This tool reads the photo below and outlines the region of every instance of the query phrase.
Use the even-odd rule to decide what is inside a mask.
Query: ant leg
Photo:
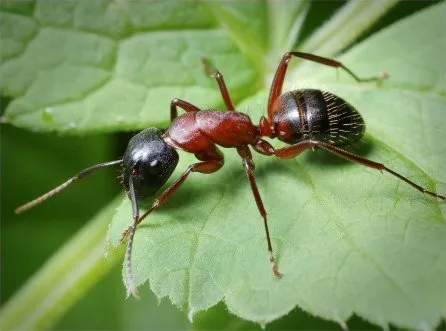
[[[202,63],[204,70],[208,75],[216,79],[219,86],[220,92],[225,104],[228,111],[235,111],[235,108],[230,97],[222,74],[212,65],[210,61],[203,57]],[[201,109],[194,105],[186,101],[176,98],[172,100],[170,108],[171,122],[178,116],[177,107],[181,108],[187,112],[194,111],[200,111]]]
[[[267,242],[267,246],[270,258],[270,261],[273,273],[276,278],[280,278],[281,275],[278,269],[275,261],[268,227],[267,220],[267,215],[255,180],[254,173],[255,166],[252,159],[252,155],[249,147],[245,145],[237,148],[238,154],[242,157],[243,161],[243,165],[247,174],[251,188],[253,194],[260,214],[263,219],[266,234]]]
[[[194,105],[186,101],[176,98],[174,98],[171,102],[170,110],[171,118],[171,122],[178,116],[177,111],[177,107],[181,108],[187,112],[196,111],[200,111],[201,109]]]
[[[383,164],[372,161],[332,145],[321,142],[308,140],[310,141],[304,141],[291,146],[282,148],[275,151],[275,155],[280,158],[288,159],[296,156],[307,149],[317,147],[322,148],[330,152],[346,159],[374,169],[387,172],[410,185],[411,186],[421,192],[442,200],[446,200],[446,197],[435,193],[422,187],[398,173],[388,168]]]
[[[288,68],[288,63],[293,56],[318,63],[329,66],[342,69],[352,77],[358,82],[367,82],[380,80],[388,76],[384,73],[379,76],[372,77],[366,78],[360,78],[352,71],[347,67],[342,64],[342,63],[332,59],[319,56],[312,54],[300,52],[286,52],[283,56],[281,61],[277,69],[271,86],[270,93],[268,101],[268,113],[269,119],[271,119],[273,110],[272,108],[274,102],[281,94],[283,84],[285,75]]]
[[[275,154],[275,150],[273,146],[268,142],[262,139],[259,139],[256,143],[255,145],[252,145],[253,149],[259,153],[265,155],[270,156]]]
[[[170,186],[154,201],[152,205],[140,218],[138,224],[153,211],[170,198],[178,189],[184,182],[187,178],[191,172],[197,172],[201,173],[208,174],[215,172],[220,169],[223,165],[223,161],[213,160],[199,162],[189,166],[187,170]]]
[[[233,104],[227,89],[223,76],[214,66],[207,58],[202,58],[201,61],[205,73],[211,77],[215,78],[217,82],[224,102],[228,111],[235,111],[235,108]]]
[[[216,156],[212,159],[190,165],[184,173],[172,184],[156,199],[154,201],[151,206],[138,220],[135,225],[135,227],[144,220],[147,216],[170,198],[179,188],[184,182],[187,178],[191,172],[197,172],[201,173],[208,174],[218,171],[222,167],[224,163],[223,156],[220,151],[216,149],[216,152],[211,154]],[[130,226],[124,230],[121,236],[120,240],[122,243],[129,232],[132,226]]]
[[[220,169],[223,165],[223,159],[219,160],[211,160],[200,162],[190,165],[186,171],[172,184],[155,200],[150,208],[139,218],[139,210],[133,187],[133,180],[129,179],[129,193],[132,204],[133,216],[134,222],[126,229],[122,233],[120,241],[123,242],[128,233],[129,235],[125,257],[126,277],[127,285],[131,293],[137,298],[139,298],[139,294],[133,278],[131,260],[133,241],[137,225],[143,221],[151,212],[158,208],[161,204],[165,202],[175,193],[188,177],[191,172],[198,172],[207,174],[212,173]]]

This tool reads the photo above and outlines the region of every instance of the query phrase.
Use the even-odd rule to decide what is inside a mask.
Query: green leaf
[[[445,206],[385,174],[363,168],[318,151],[287,161],[255,155],[257,182],[269,216],[269,224],[275,252],[283,278],[277,281],[271,276],[263,226],[239,158],[234,151],[228,150],[224,169],[211,176],[193,174],[175,196],[141,225],[136,232],[133,263],[136,281],[139,285],[147,281],[157,296],[168,296],[173,303],[189,312],[189,318],[223,300],[230,312],[244,319],[264,324],[279,318],[296,307],[342,325],[354,313],[385,328],[389,323],[408,328],[429,328],[445,317],[446,241]],[[222,104],[215,82],[205,77],[197,64],[202,56],[209,57],[223,73],[239,110],[248,112],[255,122],[264,112],[268,92],[263,84],[275,70],[281,53],[293,44],[306,14],[306,3],[298,3],[286,10],[271,9],[272,2],[254,2],[246,6],[221,2],[156,2],[66,1],[60,2],[30,1],[19,5],[6,1],[0,4],[1,42],[0,91],[14,98],[3,119],[11,124],[35,130],[79,133],[139,128],[167,123],[170,99],[180,97],[207,109]],[[390,78],[381,85],[357,84],[342,72],[337,76],[333,69],[302,62],[287,74],[286,90],[308,86],[322,88],[338,93],[362,112],[368,125],[368,135],[358,148],[360,154],[381,162],[420,184],[445,195],[446,179],[441,169],[446,157],[446,151],[443,143],[445,116],[444,18],[446,7],[442,2],[387,29],[352,49],[341,60],[361,76],[375,75],[382,69],[389,70]],[[358,18],[346,23],[352,17],[342,10],[305,44],[313,47],[321,55],[328,56],[346,47],[385,11],[369,2],[357,5],[350,1],[347,8],[356,8]],[[121,232],[132,221],[129,201],[123,200],[110,227],[109,238],[112,245],[117,245]],[[196,159],[190,155],[181,155],[181,161],[169,184]],[[325,39],[337,26],[342,27],[329,44]],[[289,26],[289,36],[282,33]]]
[[[174,304],[188,311],[190,318],[199,311],[205,310],[223,300],[231,313],[248,320],[264,324],[283,316],[297,305],[312,314],[343,324],[354,313],[385,328],[390,323],[407,328],[433,328],[445,316],[446,298],[446,240],[445,205],[419,192],[388,174],[355,165],[320,151],[287,161],[255,156],[257,182],[269,215],[269,224],[275,252],[283,278],[275,280],[269,267],[264,229],[238,155],[228,150],[224,169],[211,176],[194,174],[169,202],[150,216],[138,229],[135,237],[133,263],[136,282],[142,284],[149,279],[151,289],[159,297],[168,296]],[[287,87],[316,86],[338,93],[360,109],[369,125],[367,138],[359,145],[359,153],[373,160],[379,161],[429,189],[446,194],[446,175],[440,170],[446,159],[446,147],[442,142],[446,120],[444,86],[444,50],[446,45],[445,30],[436,28],[444,24],[445,4],[439,4],[396,24],[349,51],[342,60],[361,76],[377,74],[381,69],[389,70],[390,78],[381,85],[356,83],[347,75],[309,65],[290,73]],[[110,228],[111,243],[116,246],[121,232],[130,223],[131,207],[126,199],[119,208]],[[262,91],[237,106],[242,111],[247,111],[254,119],[262,115],[268,91]],[[195,160],[190,156],[184,155],[171,181],[177,178]]]
[[[143,128],[149,123],[163,123],[168,117],[168,107],[173,96],[191,100],[199,100],[201,105],[221,104],[219,93],[215,89],[212,81],[196,69],[201,57],[211,57],[219,67],[225,67],[228,81],[235,91],[249,92],[253,86],[259,86],[258,74],[236,45],[224,32],[202,4],[186,2],[158,2],[147,6],[146,1],[114,2],[97,0],[92,2],[76,1],[36,1],[34,10],[19,14],[11,9],[8,2],[1,7],[0,18],[2,25],[1,41],[4,45],[1,52],[2,63],[0,69],[1,76],[0,89],[3,94],[14,97],[5,114],[4,121],[33,130],[46,131],[79,132]],[[235,99],[241,98],[239,94],[234,94]]]

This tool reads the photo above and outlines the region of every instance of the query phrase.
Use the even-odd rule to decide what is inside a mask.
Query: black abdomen
[[[278,138],[283,141],[290,144],[296,143],[305,140],[315,140],[339,146],[356,142],[363,136],[365,128],[364,122],[361,116],[357,110],[343,99],[330,93],[312,89],[304,89],[287,92],[283,94],[276,100],[274,105],[273,120],[274,129]]]

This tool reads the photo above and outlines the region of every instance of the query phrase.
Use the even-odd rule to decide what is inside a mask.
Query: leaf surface
[[[231,312],[243,318],[260,323],[267,323],[287,313],[297,305],[308,312],[342,324],[354,313],[383,327],[391,323],[401,326],[415,328],[434,327],[444,315],[446,304],[446,233],[444,204],[423,195],[387,174],[355,165],[320,151],[310,152],[296,159],[285,161],[256,156],[256,176],[267,211],[273,244],[283,277],[279,282],[273,278],[268,261],[264,229],[238,156],[228,151],[224,168],[213,176],[194,174],[171,201],[152,215],[137,231],[134,248],[135,278],[140,285],[149,278],[151,289],[159,296],[168,296],[178,306],[188,310],[191,316],[198,311],[205,310],[223,299]],[[348,100],[362,112],[369,126],[365,140],[359,144],[357,151],[368,158],[379,161],[431,190],[446,193],[446,176],[441,170],[446,159],[446,149],[443,143],[446,104],[443,90],[445,33],[432,31],[430,22],[442,22],[445,4],[433,7],[396,24],[354,48],[343,56],[344,64],[353,63],[355,73],[373,75],[384,69],[389,70],[390,79],[380,84],[356,84],[351,77],[309,64],[291,72],[288,87],[314,86],[335,92]],[[237,108],[256,118],[262,115],[268,91],[261,91],[254,96],[243,101]],[[114,243],[129,222],[130,204],[124,200],[112,224],[111,233]],[[194,159],[185,155],[172,178],[177,178]],[[383,45],[389,45],[386,53],[382,53]]]
[[[425,196],[387,174],[364,168],[319,151],[286,161],[255,155],[257,181],[269,218],[269,225],[275,253],[283,278],[275,281],[269,267],[264,229],[239,158],[233,150],[227,150],[225,168],[211,176],[193,174],[175,196],[141,225],[136,233],[133,260],[135,278],[139,285],[148,280],[157,297],[168,296],[174,304],[188,311],[190,316],[223,300],[232,314],[263,324],[279,318],[297,306],[315,315],[343,324],[354,313],[385,328],[389,323],[408,328],[431,328],[446,316],[446,206]],[[13,98],[4,119],[15,125],[37,130],[79,133],[136,128],[167,123],[169,102],[174,97],[179,97],[206,108],[223,104],[214,82],[204,76],[198,65],[201,56],[209,57],[223,73],[239,110],[249,113],[255,122],[264,113],[268,92],[262,85],[274,71],[279,59],[270,60],[267,54],[277,54],[277,48],[291,41],[266,23],[271,15],[268,2],[246,7],[221,3],[197,3],[196,9],[184,2],[159,2],[148,6],[143,2],[74,1],[52,2],[26,2],[21,8],[1,2],[2,37],[0,90]],[[441,170],[446,159],[443,125],[446,121],[445,80],[446,74],[444,58],[446,5],[442,3],[431,7],[377,34],[345,53],[340,59],[360,76],[374,75],[387,68],[391,78],[381,84],[358,84],[342,72],[302,62],[288,73],[285,90],[311,86],[335,92],[359,109],[367,123],[367,136],[355,150],[365,157],[381,162],[431,190],[446,194],[446,175]],[[131,204],[125,198],[110,225],[110,244],[117,245],[122,231],[131,221]],[[298,26],[303,19],[305,4],[298,4],[283,19],[283,25]],[[181,161],[169,183],[179,176],[195,159],[190,155],[181,155]],[[264,42],[265,34],[282,36],[277,44]],[[256,20],[245,30],[241,29],[251,14]],[[350,30],[348,36],[342,42],[351,43]],[[329,52],[340,49],[338,45],[332,45]]]
[[[4,95],[14,97],[3,119],[12,124],[34,130],[78,133],[142,128],[149,124],[161,124],[168,118],[168,108],[171,100],[175,97],[199,101],[201,105],[216,105],[222,103],[212,81],[197,68],[202,56],[211,57],[217,66],[226,68],[227,80],[235,90],[250,91],[252,82],[258,86],[257,73],[232,40],[224,32],[201,3],[159,2],[147,6],[146,1],[115,2],[98,0],[91,2],[64,1],[60,2],[46,1],[31,2],[32,10],[26,11],[23,7],[20,12],[8,2],[2,5],[0,13],[2,28],[1,73],[0,89]]]

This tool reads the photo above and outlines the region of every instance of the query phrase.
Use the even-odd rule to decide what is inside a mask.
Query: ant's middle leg
[[[269,119],[273,118],[272,117],[272,109],[274,102],[281,94],[285,75],[288,68],[288,64],[292,56],[293,56],[325,65],[337,68],[341,68],[358,82],[364,82],[377,81],[387,77],[387,73],[382,73],[381,75],[367,78],[361,78],[358,76],[351,70],[340,62],[333,59],[323,57],[312,54],[300,52],[288,52],[283,55],[280,63],[277,68],[270,90],[270,93],[268,101],[268,111]]]
[[[230,97],[229,93],[224,80],[223,76],[214,66],[207,58],[202,58],[201,62],[205,73],[211,77],[215,78],[217,82],[224,102],[228,111],[235,111],[235,108]]]
[[[280,158],[287,159],[294,158],[302,152],[307,149],[318,147],[326,150],[334,154],[349,160],[374,169],[387,172],[410,185],[411,186],[421,192],[442,200],[446,200],[446,197],[426,189],[387,167],[383,164],[367,159],[332,145],[317,141],[309,140],[276,150],[274,154],[275,155]]]
[[[270,261],[273,273],[276,278],[280,278],[281,276],[276,264],[274,256],[270,237],[267,220],[267,214],[265,209],[255,180],[254,173],[255,166],[252,159],[252,155],[250,150],[248,146],[240,146],[237,150],[243,161],[243,165],[247,174],[251,188],[253,194],[260,214],[263,218],[267,241],[267,246],[270,258]]]

